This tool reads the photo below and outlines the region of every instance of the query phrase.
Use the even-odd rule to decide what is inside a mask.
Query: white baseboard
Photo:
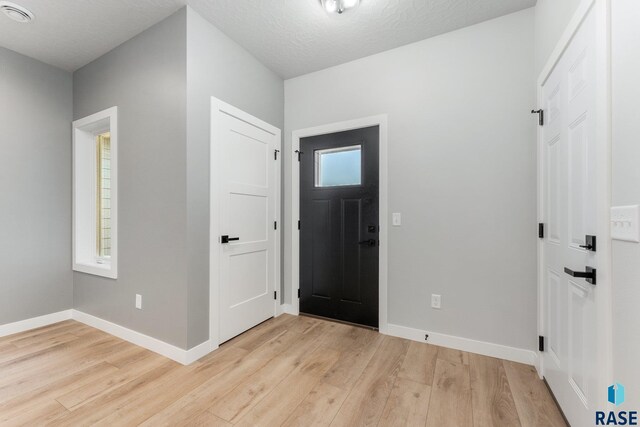
[[[281,306],[283,313],[284,313],[292,315],[299,315],[299,314],[298,310],[295,310],[292,304],[282,304]]]
[[[427,342],[431,344],[464,351],[507,360],[535,366],[537,361],[537,355],[534,351],[506,346],[492,343],[438,333],[431,332],[393,324],[388,324],[387,335],[399,337],[420,342]],[[429,335],[428,341],[425,341],[425,334]]]
[[[49,314],[28,319],[7,324],[0,325],[0,337],[6,336],[45,326],[71,319],[72,317],[72,310],[65,310],[58,312]]]
[[[105,320],[77,310],[72,310],[72,318],[77,321],[95,328],[166,357],[184,365],[189,365],[218,347],[213,348],[208,340],[191,349],[187,350],[177,347],[155,338],[143,334]]]
[[[217,345],[213,346],[210,340],[208,340],[186,351],[184,362],[179,362],[185,365],[188,365],[196,361],[210,353],[215,350],[220,346]]]
[[[7,324],[0,326],[0,337],[22,332],[67,320],[72,319],[98,329],[173,360],[184,365],[190,364],[219,347],[208,340],[188,350],[177,347],[160,340],[77,310],[67,310]],[[428,343],[441,346],[498,358],[535,366],[540,369],[538,355],[533,351],[443,334],[431,332],[389,323],[385,334],[425,343],[425,334],[429,335]],[[281,304],[282,313],[298,315],[291,304]]]

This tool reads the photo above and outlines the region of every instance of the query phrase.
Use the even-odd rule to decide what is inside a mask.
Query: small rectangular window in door
[[[361,145],[354,146],[317,150],[314,152],[315,174],[315,187],[321,187],[348,186],[362,185],[362,158]]]

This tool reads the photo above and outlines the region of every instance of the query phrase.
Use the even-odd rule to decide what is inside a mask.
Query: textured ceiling
[[[10,49],[63,69],[73,71],[97,58],[156,23],[169,16],[183,6],[185,2],[180,0],[10,0],[29,9],[35,15],[35,19],[29,24],[16,23],[0,12],[0,46]]]
[[[360,7],[340,15],[328,15],[321,7],[318,0],[12,0],[31,10],[37,18],[30,24],[18,24],[0,13],[0,45],[7,48],[67,70],[72,71],[90,62],[189,3],[193,8],[282,77],[289,78],[349,61],[490,19],[533,6],[537,0],[361,0]]]
[[[534,6],[537,0],[361,0],[360,6],[341,15],[329,15],[320,7],[319,0],[189,0],[189,4],[207,19],[250,52],[275,72],[286,78],[297,76],[370,55]]]

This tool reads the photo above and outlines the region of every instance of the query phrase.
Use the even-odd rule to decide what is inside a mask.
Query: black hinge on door
[[[300,298],[300,290],[299,288],[297,292],[298,294],[298,298]]]
[[[539,223],[538,226],[538,237],[542,239],[543,237],[544,239],[544,225],[543,223]]]
[[[277,230],[277,221],[274,221],[274,230]]]
[[[544,351],[544,338],[543,336],[539,336],[539,351],[542,352]]]
[[[544,125],[544,111],[541,109],[537,109],[539,110],[531,110],[531,113],[534,114],[538,114],[539,116],[539,125],[542,126]]]
[[[274,291],[274,300],[278,299],[277,298],[277,291]]]
[[[298,225],[297,223],[298,229],[299,230],[301,230],[301,222],[302,221],[298,220]]]
[[[277,160],[278,156],[278,153],[281,151],[276,149],[274,151],[274,160]]]
[[[301,161],[301,156],[303,153],[303,152],[299,150],[295,150],[295,153],[297,153],[297,157],[299,162]]]

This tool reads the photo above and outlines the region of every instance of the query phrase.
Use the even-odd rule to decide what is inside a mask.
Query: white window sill
[[[99,263],[75,263],[72,270],[76,271],[94,275],[113,279],[117,279],[117,271],[111,263]]]

